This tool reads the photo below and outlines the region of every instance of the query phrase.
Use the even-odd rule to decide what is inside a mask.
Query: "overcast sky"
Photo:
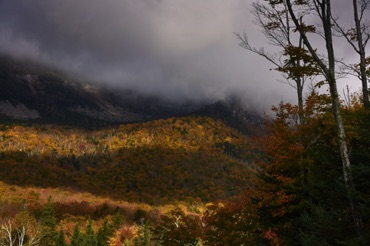
[[[0,51],[22,58],[31,58],[78,73],[105,84],[135,89],[143,92],[162,96],[169,99],[217,99],[234,92],[241,93],[249,104],[260,109],[267,109],[273,104],[277,104],[281,99],[295,102],[295,89],[276,81],[282,78],[278,73],[270,70],[272,66],[263,59],[240,48],[234,32],[248,31],[251,43],[264,46],[265,42],[257,27],[252,23],[253,18],[249,12],[251,0],[62,0],[0,0]],[[341,2],[348,0],[335,0]]]

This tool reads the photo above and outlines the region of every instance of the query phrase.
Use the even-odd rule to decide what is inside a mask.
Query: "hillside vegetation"
[[[2,125],[0,135],[0,179],[7,183],[25,186],[54,187],[63,187],[126,200],[154,204],[168,203],[181,200],[213,201],[229,198],[244,191],[248,184],[249,167],[248,160],[250,154],[248,138],[218,121],[205,117],[185,117],[154,121],[146,123],[123,125],[106,129],[91,131],[75,128],[50,125]]]
[[[304,107],[305,124],[298,123],[298,106],[283,102],[272,110],[277,114],[274,119],[266,120],[266,133],[252,139],[221,122],[208,117],[196,117],[174,118],[91,131],[84,129],[51,125],[3,125],[1,131],[1,155],[0,212],[2,233],[11,227],[18,242],[22,237],[22,228],[27,228],[28,244],[34,235],[40,243],[28,245],[97,245],[101,246],[132,245],[140,246],[163,245],[221,245],[368,245],[370,241],[369,156],[370,142],[368,126],[370,113],[361,107],[359,98],[354,95],[350,104],[341,107],[347,133],[347,142],[351,149],[351,158],[356,189],[356,196],[363,222],[363,237],[358,238],[352,223],[353,219],[345,190],[329,97],[313,92],[306,99]],[[2,235],[0,242],[6,242],[7,238]]]

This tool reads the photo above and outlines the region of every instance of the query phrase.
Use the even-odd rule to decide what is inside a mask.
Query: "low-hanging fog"
[[[251,42],[259,46],[266,46],[266,41],[253,22],[253,17],[249,12],[252,0],[211,0],[207,1],[197,0],[65,0],[34,0],[30,1],[18,0],[0,0],[0,51],[18,58],[27,58],[57,67],[105,85],[126,88],[176,101],[192,100],[197,101],[220,99],[232,93],[241,94],[250,107],[265,110],[282,100],[295,102],[295,90],[287,85],[277,82],[282,77],[277,73],[269,68],[273,67],[263,59],[240,48],[234,33],[247,31]]]

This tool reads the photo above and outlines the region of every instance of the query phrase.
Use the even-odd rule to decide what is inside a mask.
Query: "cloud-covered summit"
[[[263,60],[241,49],[233,33],[247,30],[255,38],[254,42],[262,43],[257,29],[252,23],[249,11],[251,1],[237,0],[230,1],[220,0],[201,1],[197,0],[71,0],[34,0],[30,1],[16,0],[0,0],[0,51],[21,58],[34,59],[85,76],[89,79],[100,81],[109,85],[138,90],[143,93],[153,94],[174,100],[203,100],[221,98],[229,93],[238,92],[248,98],[250,104],[268,107],[282,98],[289,100],[294,97],[294,91],[288,87],[276,82],[276,73],[269,71],[270,65]]]

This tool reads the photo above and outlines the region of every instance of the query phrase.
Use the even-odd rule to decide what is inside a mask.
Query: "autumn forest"
[[[2,114],[0,125],[0,245],[81,246],[183,246],[304,245],[309,246],[340,245],[355,246],[370,245],[370,107],[368,83],[370,75],[370,58],[366,56],[366,45],[370,38],[369,26],[365,17],[370,6],[370,0],[353,0],[353,27],[347,29],[333,15],[334,1],[326,0],[291,1],[287,0],[271,0],[253,3],[251,12],[267,41],[279,50],[275,55],[250,43],[248,33],[235,33],[241,49],[268,61],[275,70],[281,73],[287,84],[293,88],[297,96],[297,103],[281,101],[276,103],[267,114],[262,114],[257,123],[246,125],[240,124],[243,115],[238,107],[222,108],[215,103],[212,108],[165,117],[148,118],[144,113],[150,110],[133,112],[110,105],[100,97],[99,104],[93,100],[99,94],[82,94],[72,88],[75,97],[68,102],[74,106],[80,97],[89,98],[90,107],[68,107],[62,122],[35,120],[39,116],[34,111],[28,110],[33,119],[10,119]],[[63,79],[50,76],[14,76],[4,68],[0,73],[0,81],[15,80],[20,83],[28,79],[29,84],[51,79],[61,88],[65,88]],[[351,75],[362,84],[360,90],[338,93],[338,80]],[[336,59],[338,42],[346,43],[358,58],[355,64]],[[101,123],[107,115],[97,111],[100,102],[114,111],[108,119],[121,112],[120,119],[135,118],[131,121]],[[68,116],[83,112],[84,123],[68,124]],[[54,114],[53,108],[50,102],[46,107],[49,116]],[[93,126],[91,115],[98,116],[100,123]],[[63,107],[59,89],[58,107]],[[22,94],[30,88],[23,86]],[[50,94],[49,101],[57,94]],[[311,24],[313,19],[320,24]],[[33,106],[42,103],[39,99]],[[17,68],[19,73],[26,73]]]

